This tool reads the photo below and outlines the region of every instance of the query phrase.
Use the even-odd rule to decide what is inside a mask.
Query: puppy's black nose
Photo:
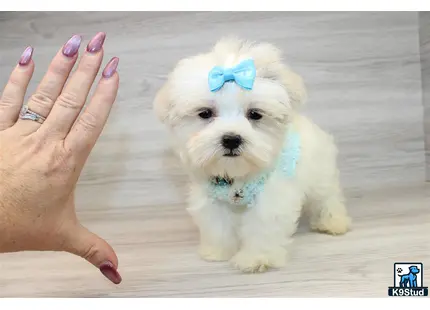
[[[241,136],[233,134],[227,134],[222,137],[222,146],[226,148],[232,150],[237,148],[242,144],[243,140]]]

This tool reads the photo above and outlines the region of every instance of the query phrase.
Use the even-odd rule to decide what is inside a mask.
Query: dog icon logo
[[[394,263],[394,287],[389,287],[388,292],[388,296],[428,296],[428,288],[423,286],[423,278],[424,280],[423,271],[424,271],[422,263]]]

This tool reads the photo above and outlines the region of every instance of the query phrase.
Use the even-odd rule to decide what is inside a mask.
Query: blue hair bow
[[[225,68],[217,66],[212,69],[209,73],[208,80],[210,91],[213,92],[217,91],[222,88],[225,82],[233,81],[243,88],[251,91],[256,75],[256,69],[253,60],[249,60],[245,60],[236,66],[232,68]]]

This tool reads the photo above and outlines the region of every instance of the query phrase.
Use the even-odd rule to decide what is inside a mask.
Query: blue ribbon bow
[[[245,60],[236,66],[232,68],[225,68],[217,66],[212,69],[209,73],[208,79],[210,91],[213,92],[217,91],[222,88],[225,82],[233,81],[243,88],[251,91],[256,75],[256,69],[254,63],[254,61],[250,59],[251,60]]]

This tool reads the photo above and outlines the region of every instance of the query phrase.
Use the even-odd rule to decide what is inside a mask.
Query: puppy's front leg
[[[228,261],[238,251],[238,239],[234,229],[234,214],[229,210],[228,206],[208,198],[204,190],[197,185],[194,185],[191,190],[190,197],[190,204],[187,210],[192,217],[194,222],[198,226],[200,233],[200,238],[199,253],[202,258],[208,261]]]
[[[291,241],[291,237],[297,229],[297,224],[300,214],[303,194],[294,182],[286,182],[282,180],[272,180],[265,186],[265,191],[261,193],[256,205],[252,207],[243,215],[242,224],[240,231],[241,248],[239,252],[232,258],[231,263],[244,272],[263,272],[270,268],[279,268],[285,266],[287,259],[287,247]]]

